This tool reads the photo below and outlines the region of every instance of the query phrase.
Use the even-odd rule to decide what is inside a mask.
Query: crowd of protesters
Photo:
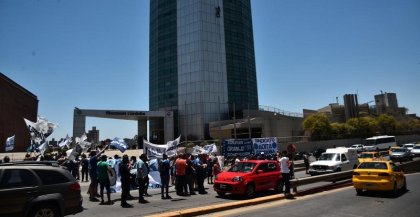
[[[116,175],[120,177],[121,185],[121,206],[124,208],[134,207],[126,201],[135,199],[130,193],[130,190],[138,189],[138,203],[149,203],[144,197],[150,197],[147,191],[149,187],[149,160],[145,154],[141,154],[140,157],[123,155],[122,160],[116,154],[113,159],[118,160],[118,174],[112,173],[112,169],[107,161],[113,158],[108,158],[104,153],[108,146],[100,150],[91,150],[87,157],[84,153],[77,156],[73,160],[68,159],[65,152],[58,154],[47,154],[41,157],[35,157],[27,154],[24,160],[37,160],[56,161],[65,168],[78,180],[82,182],[90,182],[88,190],[89,200],[93,202],[100,202],[101,205],[112,205],[110,176]],[[160,176],[161,199],[173,199],[169,194],[169,187],[174,185],[177,196],[189,196],[199,194],[207,194],[204,187],[204,183],[207,178],[207,184],[213,184],[214,177],[224,170],[224,164],[228,167],[245,160],[278,160],[283,174],[283,179],[285,187],[285,194],[290,194],[290,188],[289,181],[293,176],[293,165],[290,160],[290,156],[285,152],[276,154],[266,155],[263,152],[258,154],[242,158],[232,158],[226,159],[221,163],[216,155],[212,154],[202,154],[194,155],[182,153],[170,158],[163,153],[163,158],[158,160],[158,169]],[[4,163],[11,161],[7,155],[3,160]],[[104,188],[106,191],[106,202],[104,199]],[[98,195],[98,184],[100,193]]]

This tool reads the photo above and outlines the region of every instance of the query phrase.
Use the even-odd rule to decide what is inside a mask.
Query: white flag
[[[60,143],[59,144],[58,146],[61,148],[67,147],[68,148],[69,148],[72,141],[72,138],[67,135],[66,134],[66,138]]]
[[[177,155],[177,149],[180,142],[180,138],[181,136],[178,137],[178,138],[172,141],[167,142],[167,143],[165,151],[166,155],[169,157]]]
[[[38,149],[42,156],[43,156],[45,151],[46,151],[48,144],[47,146],[47,142],[44,142],[43,144],[38,147]]]
[[[8,152],[8,151],[12,151],[14,149],[14,145],[15,135],[14,135],[11,137],[7,138],[6,143],[5,151]]]
[[[116,148],[122,152],[123,153],[125,152],[128,146],[127,145],[124,140],[119,138],[115,137],[113,141],[112,141],[110,145]]]
[[[70,149],[66,151],[67,159],[70,160],[75,160],[77,153],[75,148],[71,149]]]

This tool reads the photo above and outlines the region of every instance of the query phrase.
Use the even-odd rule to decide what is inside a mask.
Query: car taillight
[[[69,190],[74,191],[80,191],[81,189],[79,183],[74,183],[69,186]]]
[[[361,174],[357,172],[353,172],[353,176],[359,176]]]
[[[389,177],[390,175],[391,174],[385,173],[379,173],[378,176]]]

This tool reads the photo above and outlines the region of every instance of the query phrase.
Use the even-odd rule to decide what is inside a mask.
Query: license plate
[[[220,184],[220,189],[226,189],[227,187],[228,186],[224,184]]]

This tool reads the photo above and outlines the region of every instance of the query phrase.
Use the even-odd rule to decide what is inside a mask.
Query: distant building
[[[400,112],[398,105],[396,93],[386,93],[386,92],[374,96],[375,100],[376,110],[377,114],[382,114],[386,113],[393,114],[399,114]]]
[[[259,110],[243,110],[242,112],[246,117],[234,120],[227,120],[210,122],[209,127],[210,134],[213,139],[217,139],[219,140],[235,138],[239,139],[250,138],[273,137],[281,138],[285,141],[293,141],[297,139],[300,140],[303,134],[303,130],[302,125],[303,121],[302,114],[295,113],[291,113],[272,108],[273,109],[264,109],[260,108]]]
[[[15,135],[15,145],[14,152],[24,152],[30,145],[30,137],[28,129],[24,121],[24,118],[34,122],[37,122],[38,102],[37,96],[27,90],[0,72],[0,152],[5,152],[5,144],[8,137]]]
[[[87,141],[95,144],[99,144],[99,130],[96,129],[96,126],[93,126],[91,131],[90,129],[87,134]]]
[[[390,114],[398,117],[402,117],[406,115],[407,109],[403,107],[398,107],[397,97],[395,93],[383,93],[374,96],[375,100],[375,106],[369,106],[370,102],[359,104],[357,94],[346,94],[343,96],[344,102],[344,106],[337,103],[332,103],[325,107],[321,108],[317,110],[303,109],[304,118],[315,113],[322,113],[326,114],[331,122],[338,122],[342,123],[352,118],[362,117],[368,115],[373,115]]]

